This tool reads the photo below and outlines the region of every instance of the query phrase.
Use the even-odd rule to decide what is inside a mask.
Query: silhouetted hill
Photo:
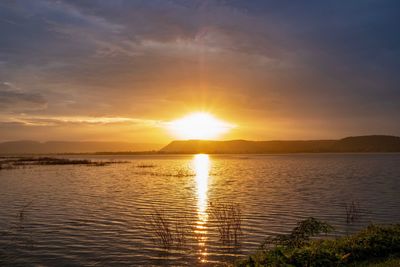
[[[157,150],[162,146],[155,144],[140,144],[125,142],[76,142],[54,141],[47,142],[23,141],[13,141],[7,142],[0,143],[0,154],[41,154],[64,153],[84,153],[107,152],[115,152],[138,151],[144,151]]]
[[[193,140],[181,141],[174,141],[169,144],[160,150],[160,152],[169,153],[310,153],[333,152],[400,152],[400,137],[390,136],[376,135],[374,136],[367,136],[349,137],[338,140],[322,140],[300,141],[250,141],[242,140],[220,141]]]
[[[369,136],[364,136],[348,137],[338,140],[322,140],[300,141],[252,141],[242,140],[220,141],[193,140],[181,141],[174,141],[161,149],[160,153],[248,153],[252,154],[261,153],[307,153],[340,152],[400,152],[400,137],[379,135],[373,135]],[[125,142],[73,142],[53,141],[49,142],[21,141],[13,141],[0,143],[0,154],[37,154],[70,153],[123,152],[144,151],[158,150],[161,145],[153,144],[141,144]]]
[[[400,152],[400,137],[393,136],[375,135],[365,136],[349,137],[336,141],[334,146],[334,150],[338,152]]]

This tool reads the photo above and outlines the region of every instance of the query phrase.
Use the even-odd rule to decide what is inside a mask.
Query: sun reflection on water
[[[210,167],[210,160],[208,155],[204,154],[198,154],[194,156],[193,163],[196,176],[197,196],[197,210],[198,218],[195,231],[197,236],[199,249],[199,260],[202,262],[206,262],[207,251],[206,244],[207,237],[206,236],[207,232],[206,223],[208,219],[207,208],[207,200],[208,182]]]

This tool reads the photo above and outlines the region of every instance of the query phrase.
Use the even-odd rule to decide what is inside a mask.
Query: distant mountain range
[[[113,154],[123,153],[124,154],[134,154],[141,151],[145,152],[160,153],[182,154],[189,153],[208,153],[235,154],[248,153],[252,154],[273,153],[308,153],[363,152],[400,152],[400,137],[395,136],[375,135],[365,136],[348,137],[338,140],[321,140],[299,141],[252,141],[242,140],[220,141],[193,140],[179,141],[173,141],[166,146],[160,149],[161,145],[157,144],[146,144],[123,142],[76,142],[54,141],[47,142],[25,141],[16,141],[0,143],[0,155],[19,154],[51,154],[74,153],[94,153],[105,152]]]
[[[362,136],[348,137],[338,140],[321,140],[299,141],[250,141],[242,140],[220,141],[191,140],[183,141],[174,141],[169,144],[160,150],[160,152],[167,153],[250,153],[254,154],[259,153],[307,153],[352,152],[400,152],[400,137],[394,136],[374,135]]]
[[[141,144],[125,142],[76,142],[54,141],[46,142],[24,141],[14,141],[10,142],[6,142],[0,143],[0,154],[45,154],[68,153],[84,153],[107,152],[116,152],[139,151],[146,151],[159,150],[162,145],[154,144]]]

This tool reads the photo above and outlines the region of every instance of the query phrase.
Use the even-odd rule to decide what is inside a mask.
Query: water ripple
[[[369,223],[394,223],[400,221],[400,198],[397,191],[400,186],[400,154],[337,154],[332,155],[219,156],[164,156],[131,156],[117,157],[132,163],[99,167],[77,166],[38,166],[37,167],[0,171],[0,264],[13,266],[24,265],[41,265],[45,266],[68,265],[102,266],[107,265],[125,266],[140,265],[161,266],[198,265],[214,265],[218,263],[231,262],[238,256],[253,252],[267,236],[289,232],[299,220],[312,216],[328,221],[336,227],[335,236],[355,231]],[[222,244],[215,223],[209,217],[208,211],[210,203],[237,203],[242,211],[242,226],[243,236],[239,247],[233,247]],[[166,250],[154,242],[151,220],[155,211],[162,211],[172,225],[184,222],[193,229],[183,246]],[[360,221],[351,225],[346,223],[345,205],[354,200],[360,205]],[[21,214],[21,210],[27,203],[31,203]]]

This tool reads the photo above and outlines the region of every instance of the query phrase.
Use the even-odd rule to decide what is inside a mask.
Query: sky
[[[220,139],[275,140],[335,139],[355,135],[380,134],[400,135],[400,2],[396,0],[333,1],[255,1],[237,1],[107,0],[89,1],[5,0],[0,2],[0,141],[17,140],[120,141],[161,143],[177,138],[166,130],[166,124],[191,112],[206,111],[223,120],[236,126]]]

